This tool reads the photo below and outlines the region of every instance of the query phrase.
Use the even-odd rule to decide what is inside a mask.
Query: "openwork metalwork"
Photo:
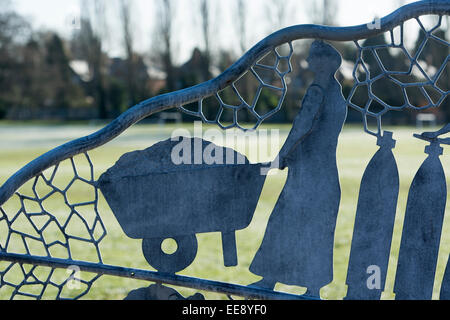
[[[354,85],[347,101],[348,105],[362,113],[365,132],[379,136],[382,131],[382,116],[391,111],[400,111],[408,108],[416,110],[424,110],[435,107],[439,107],[449,94],[450,90],[445,90],[444,85],[438,83],[449,62],[450,55],[447,56],[440,67],[432,72],[425,70],[420,61],[421,54],[428,43],[434,41],[442,45],[444,50],[450,46],[449,42],[439,37],[435,33],[441,27],[443,16],[439,14],[437,24],[428,30],[421,21],[420,16],[415,19],[423,35],[423,39],[415,53],[405,48],[404,37],[404,22],[397,27],[389,31],[390,43],[364,46],[362,40],[355,40],[354,42],[358,50],[358,56],[353,73]],[[403,98],[403,104],[398,106],[390,105],[377,96],[374,92],[374,83],[383,81],[391,81],[393,86],[398,86],[398,92]],[[390,61],[383,61],[379,53],[388,49],[397,51],[403,54],[406,65],[404,71],[390,70],[389,65]],[[427,104],[419,106],[412,104],[408,91],[413,88],[418,88],[426,100]],[[365,105],[358,105],[351,100],[359,88],[368,93],[368,98]],[[369,116],[377,120],[377,131],[374,132],[368,128],[368,120]],[[379,67],[371,71],[366,60],[371,58]],[[374,109],[374,103],[378,105]]]
[[[260,126],[262,122],[271,117],[281,109],[287,92],[286,76],[292,71],[292,66],[291,59],[294,51],[291,41],[287,44],[273,49],[250,67],[248,71],[230,85],[231,90],[237,99],[236,106],[226,102],[222,95],[224,90],[215,93],[214,97],[216,101],[216,115],[210,120],[205,114],[205,102],[206,98],[200,100],[194,104],[197,110],[191,110],[183,106],[179,108],[184,113],[201,118],[204,123],[211,124],[217,124],[220,128],[225,129],[238,128],[244,131],[250,130],[254,130]],[[258,83],[255,96],[249,101],[243,98],[238,88],[239,80],[251,74]],[[256,109],[262,93],[264,89],[272,90],[278,94],[278,101],[276,105],[270,106],[272,110],[262,113]],[[246,121],[254,125],[252,128],[247,128],[241,125],[246,118],[239,114],[243,113],[251,115],[251,119]],[[232,112],[232,117],[231,124],[227,124],[223,119],[223,115],[227,112]],[[272,65],[268,65],[264,60],[268,55],[273,55]]]
[[[55,166],[35,178],[26,195],[18,192],[14,195],[19,203],[19,210],[7,212],[0,207],[0,224],[4,225],[0,239],[0,251],[5,252],[72,260],[77,259],[103,263],[99,245],[106,235],[106,230],[98,210],[99,191],[95,185],[94,168],[89,156],[85,153]],[[96,274],[79,279],[77,273],[78,269],[74,266],[69,273],[50,267],[42,267],[13,262],[2,262],[0,270],[0,286],[2,291],[10,291],[12,299],[22,296],[39,299],[50,296],[56,299],[73,298],[77,299],[85,295],[100,275]],[[87,194],[90,200],[79,202],[72,196],[74,188]],[[77,280],[81,287],[67,295],[64,289],[73,280]],[[70,171],[69,178],[61,178],[59,172],[63,166]],[[47,205],[51,201],[57,201],[59,208]],[[77,167],[77,161],[83,163],[84,167]]]
[[[447,97],[450,91],[439,82],[449,63],[448,53],[440,67],[430,73],[421,62],[421,55],[429,42],[436,42],[448,51],[449,42],[436,34],[444,18],[450,14],[450,3],[446,1],[420,1],[403,7],[379,21],[379,28],[370,28],[366,25],[342,28],[307,25],[295,26],[281,30],[262,40],[222,74],[216,78],[193,87],[149,99],[131,108],[98,132],[65,144],[42,155],[17,172],[0,187],[0,293],[11,298],[58,299],[77,299],[87,295],[99,277],[106,275],[150,281],[158,284],[131,292],[130,297],[183,297],[162,284],[178,286],[225,294],[229,298],[234,295],[252,299],[317,299],[319,287],[331,280],[332,267],[324,270],[318,284],[310,285],[314,296],[301,296],[273,291],[273,282],[244,286],[184,276],[174,274],[186,266],[185,260],[176,269],[169,263],[147,258],[161,270],[153,271],[104,264],[100,244],[108,234],[99,212],[98,205],[101,190],[118,220],[123,214],[126,227],[130,218],[120,205],[114,206],[115,199],[103,184],[118,183],[118,175],[97,180],[88,152],[114,139],[135,123],[155,113],[174,108],[224,129],[255,130],[282,108],[287,92],[287,78],[292,71],[293,40],[312,39],[327,41],[351,41],[356,45],[358,54],[353,73],[353,87],[346,100],[341,94],[337,84],[319,80],[310,87],[303,101],[301,111],[304,115],[293,127],[286,145],[287,150],[281,151],[281,169],[285,167],[295,168],[304,165],[294,160],[283,162],[299,144],[313,148],[306,138],[312,133],[316,140],[334,148],[338,136],[346,115],[347,105],[363,114],[364,131],[378,137],[379,150],[364,174],[358,209],[355,238],[368,239],[367,230],[375,230],[367,217],[368,209],[380,212],[381,223],[390,224],[393,220],[399,185],[394,178],[391,191],[379,195],[380,207],[372,203],[374,190],[379,190],[380,177],[397,175],[396,163],[391,150],[396,146],[391,133],[382,131],[382,118],[387,112],[411,109],[419,111],[440,106]],[[165,182],[149,186],[149,180],[177,173],[166,168],[140,176],[148,163],[135,154],[131,157],[132,163],[117,167],[122,173],[131,168],[128,180],[142,183],[136,187],[141,194],[138,200],[145,202],[150,187],[164,187]],[[427,149],[430,157],[418,173],[419,177],[430,172],[438,177],[432,181],[445,181],[438,157],[442,151],[439,146],[448,142],[436,137],[448,130],[419,136],[432,144]],[[425,186],[427,179],[418,179],[411,189],[410,223],[405,236],[418,234],[415,213],[424,211],[424,204],[413,201],[437,183]],[[248,225],[248,218],[243,225],[233,228],[217,228],[200,232],[221,231],[224,242],[224,265],[236,266],[236,246],[233,232]],[[423,35],[423,40],[414,53],[408,50],[404,41],[404,23],[411,20],[416,21]],[[391,105],[379,97],[374,89],[382,80],[396,87],[404,102],[398,105]],[[402,54],[407,62],[403,70],[392,70],[388,61],[383,60],[382,50],[394,50]],[[387,265],[391,236],[391,225],[387,225],[385,237],[376,244],[383,249],[377,250],[379,265]],[[324,220],[334,228],[336,210],[339,206],[339,183],[334,180],[323,185],[334,186],[330,196],[337,196]],[[149,234],[135,232],[140,226],[138,221],[130,227],[132,237],[142,239],[144,255],[153,255],[155,250],[148,241]],[[265,89],[277,94],[278,101],[267,110],[260,110],[258,106]],[[328,167],[329,171],[325,178],[335,177],[335,155],[332,151],[329,158],[312,163],[318,168]],[[416,276],[405,267],[399,274],[398,286],[407,295],[409,279]],[[251,98],[243,96],[240,91],[240,79],[252,77],[254,94]],[[426,101],[425,105],[413,105],[409,96],[410,89],[418,89]],[[366,45],[365,39],[389,33],[390,43]],[[436,192],[436,208],[426,211],[431,217],[437,209],[442,214],[442,200],[446,195],[439,186],[440,193]],[[438,23],[429,29],[424,26],[421,16],[438,15]],[[354,287],[347,298],[368,297],[365,288]],[[327,110],[336,123],[328,124],[319,116],[326,106],[336,106]],[[356,93],[362,90],[368,95],[363,104],[353,101]],[[359,274],[346,280],[349,287],[361,282]],[[415,254],[407,238],[401,252]],[[444,296],[449,296],[450,271],[446,271],[448,283],[443,286]],[[58,208],[52,208],[47,205],[47,200],[58,197]],[[351,267],[360,271],[364,262],[355,258]],[[66,292],[73,280],[78,280],[80,288]],[[248,211],[254,209],[257,194],[252,193]],[[441,214],[429,227],[435,229],[441,226]],[[240,171],[234,168],[216,171],[218,176],[230,169],[238,177]],[[323,125],[323,133],[312,129],[315,122]],[[369,128],[369,119],[375,119],[377,126],[376,131]],[[428,260],[429,270],[435,265],[433,253]],[[427,271],[420,279],[426,281],[434,275]],[[59,179],[58,175],[63,169],[68,180]],[[300,180],[290,179],[287,190]],[[419,298],[429,298],[429,291],[420,293]],[[123,184],[114,186],[113,191],[128,187]],[[325,66],[329,68],[331,59],[323,58]],[[312,233],[316,232],[325,223],[318,223]],[[80,191],[87,199],[81,199],[74,190]],[[313,271],[320,258],[307,269]],[[232,180],[225,190],[234,190]],[[333,240],[329,229],[327,245]],[[313,200],[323,189],[308,197]],[[328,245],[325,253],[328,259],[331,253]],[[282,196],[281,201],[289,202],[289,197]],[[79,272],[88,273],[81,278],[77,276]],[[266,272],[263,262],[258,268]],[[162,190],[170,196],[173,190]],[[378,291],[374,295],[378,299],[382,292]],[[181,225],[175,231],[185,231]],[[275,232],[267,238],[279,236]],[[188,297],[202,299],[202,295]],[[257,181],[262,185],[264,178]]]

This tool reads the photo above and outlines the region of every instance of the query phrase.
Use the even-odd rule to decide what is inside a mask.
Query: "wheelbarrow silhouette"
[[[117,163],[100,177],[98,185],[124,232],[129,237],[135,239],[143,239],[142,246],[144,256],[149,264],[159,271],[173,273],[183,270],[193,262],[196,256],[198,247],[196,233],[222,232],[224,266],[237,266],[237,256],[235,231],[246,228],[251,222],[266,177],[261,172],[262,164],[250,164],[246,157],[231,149],[219,147],[201,139],[183,138],[184,146],[192,146],[190,154],[183,154],[184,160],[192,160],[187,164],[173,164],[179,142],[169,140],[158,143],[146,150],[129,153],[121,157]],[[221,149],[223,153],[221,164],[195,164],[200,149],[201,155],[208,146],[218,153]],[[176,240],[177,250],[172,254],[165,253],[161,246],[165,239]],[[225,164],[240,160],[239,164]]]

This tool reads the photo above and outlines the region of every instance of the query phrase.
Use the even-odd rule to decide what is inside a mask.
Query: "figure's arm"
[[[312,85],[308,90],[303,100],[301,109],[295,119],[291,130],[285,142],[278,155],[279,168],[283,170],[286,166],[286,160],[291,152],[300,144],[302,140],[310,134],[313,128],[316,119],[318,118],[324,98],[324,93],[322,88],[317,85]]]

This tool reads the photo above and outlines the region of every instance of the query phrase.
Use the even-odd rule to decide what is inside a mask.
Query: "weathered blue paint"
[[[383,136],[378,138],[379,149],[369,163],[362,178],[356,215],[346,283],[348,287],[346,299],[379,300],[384,289],[387,274],[399,189],[399,175],[397,165],[392,150],[395,146],[395,142],[392,138],[392,133],[385,131]],[[371,283],[370,275],[376,276],[375,283]],[[371,272],[380,272],[374,274]]]
[[[405,49],[403,44],[394,44],[394,28],[399,27],[402,34],[404,21],[415,18],[425,35],[421,48],[431,39],[447,47],[450,43],[427,30],[417,18],[427,14],[439,14],[439,21],[434,30],[440,26],[443,16],[450,14],[450,0],[431,0],[409,4],[380,20],[377,28],[372,24],[341,28],[312,25],[293,26],[279,31],[262,40],[220,76],[196,86],[149,99],[131,108],[104,128],[90,135],[67,143],[35,159],[12,176],[0,189],[0,206],[4,204],[23,184],[34,178],[35,185],[44,170],[54,166],[56,171],[60,162],[86,152],[109,142],[135,123],[155,113],[172,108],[186,111],[183,106],[197,102],[200,109],[192,114],[205,120],[201,107],[204,99],[213,96],[226,88],[235,89],[235,84],[246,72],[253,72],[261,58],[270,52],[275,52],[277,65],[281,58],[290,62],[292,55],[292,41],[298,39],[315,39],[354,42],[359,53],[354,71],[354,86],[345,102],[335,79],[331,77],[334,51],[321,42],[315,42],[313,47],[322,47],[310,56],[309,63],[316,72],[316,79],[304,99],[303,106],[279,155],[281,168],[289,168],[288,179],[271,217],[263,243],[251,266],[251,271],[264,277],[262,281],[251,286],[241,286],[175,275],[194,260],[197,250],[196,233],[217,231],[222,233],[224,264],[232,267],[238,264],[235,231],[249,225],[264,179],[260,174],[260,164],[252,165],[247,162],[234,166],[210,166],[169,168],[171,163],[163,160],[170,148],[154,149],[127,154],[121,163],[103,175],[99,184],[127,236],[143,239],[143,254],[150,263],[166,273],[103,265],[98,244],[106,233],[88,241],[96,247],[100,262],[95,264],[71,260],[70,244],[61,244],[69,254],[69,260],[55,259],[50,253],[45,257],[10,253],[9,239],[4,248],[0,247],[0,260],[11,262],[1,273],[2,286],[6,284],[4,275],[17,263],[34,265],[20,283],[6,285],[16,288],[10,298],[20,295],[41,299],[45,290],[38,294],[21,294],[20,290],[34,274],[35,266],[50,266],[51,270],[76,265],[82,270],[98,275],[85,283],[87,287],[76,299],[86,294],[96,279],[103,274],[139,279],[254,298],[310,299],[312,294],[319,297],[319,289],[333,279],[333,245],[340,191],[335,155],[338,136],[345,118],[346,105],[362,113],[365,131],[376,136],[381,134],[381,116],[391,110],[416,109],[420,110],[439,106],[450,93],[438,87],[437,83],[447,64],[447,59],[432,77],[422,70],[425,81],[416,83],[402,83],[395,75],[409,75],[420,54],[408,58],[411,68],[407,73],[384,69],[383,62],[376,59],[383,73],[373,78],[362,60],[362,51],[367,50],[375,54],[381,46],[361,47],[361,40],[389,31],[392,41],[381,48]],[[446,197],[445,179],[439,159],[440,144],[449,144],[450,140],[436,138],[450,130],[448,126],[437,132],[419,136],[432,142],[426,152],[430,155],[417,174],[410,191],[394,292],[397,299],[427,299],[431,297]],[[368,298],[378,298],[381,289],[368,294],[361,286],[361,267],[374,257],[379,261],[383,285],[385,280],[385,264],[392,218],[396,188],[395,162],[381,142],[381,148],[367,169],[361,188],[348,281],[349,287],[348,298],[364,295]],[[405,103],[401,106],[392,106],[381,100],[382,110],[378,112],[371,111],[370,103],[378,99],[370,87],[382,77],[388,78],[402,88]],[[392,194],[379,193],[385,207],[370,206],[366,196],[376,183],[370,166],[382,162],[392,173]],[[377,224],[364,218],[370,208],[387,214],[379,241],[368,245],[369,238],[375,238],[371,223]],[[140,298],[180,296],[175,292],[158,285],[133,291],[128,297]],[[308,296],[300,296],[277,293],[271,290],[277,281],[308,287]],[[291,70],[290,64],[288,70],[281,73],[275,65],[268,68],[281,76],[282,95],[272,113],[258,117],[254,128],[281,108],[286,89],[284,76]],[[416,87],[423,92],[428,104],[421,106],[411,106],[406,91],[406,87]],[[161,251],[161,241],[168,237],[176,238],[180,250],[170,256]],[[369,101],[361,107],[353,103],[352,96],[361,85],[367,85]],[[255,100],[251,105],[242,101],[241,106],[220,106],[233,109],[234,115],[231,127],[240,127],[235,114],[244,107],[255,115]],[[6,222],[10,231],[23,238],[28,236],[12,230],[10,218],[0,207],[0,222]],[[441,290],[441,298],[448,298],[450,272],[448,267]],[[291,50],[288,56],[280,56],[275,51],[282,44],[288,44]],[[440,97],[436,101],[424,92],[426,85],[434,88]],[[369,117],[376,119],[378,134],[369,131],[367,122]],[[367,75],[363,83],[356,75],[361,64]],[[19,195],[20,199],[42,204],[43,199]],[[98,191],[95,187],[95,200],[89,203],[97,214]],[[45,288],[51,281],[47,279],[36,282]],[[31,216],[23,204],[19,214]],[[228,129],[217,118],[212,123],[216,123],[223,129]],[[68,204],[72,211],[69,216],[76,214],[75,205]],[[95,186],[93,179],[83,182]],[[180,212],[189,212],[189,220]],[[367,239],[359,232],[367,230]],[[75,179],[80,179],[74,165]],[[260,88],[271,85],[260,82]],[[93,237],[94,230],[88,230],[89,236]],[[99,218],[96,225],[104,226]],[[65,284],[59,284],[60,293]],[[43,239],[30,237],[39,242]]]
[[[336,150],[339,136],[347,115],[346,104],[341,92],[341,87],[334,76],[341,63],[341,56],[332,46],[321,41],[316,41],[312,45],[308,61],[311,69],[315,74],[315,78],[304,99],[300,111],[295,120],[291,131],[279,154],[281,166],[289,168],[287,181],[270,217],[263,241],[250,267],[250,271],[264,278],[263,282],[254,285],[263,285],[268,282],[272,288],[276,281],[287,284],[307,287],[310,295],[319,296],[319,289],[333,281],[333,255],[334,235],[341,194],[336,159]]]
[[[401,300],[413,299],[418,300],[427,300],[432,298],[433,288],[444,216],[447,197],[447,189],[444,170],[439,158],[443,152],[438,139],[428,139],[432,141],[425,150],[428,156],[417,173],[410,187],[401,241],[394,290],[396,299]],[[422,136],[415,136],[422,139],[427,139]]]
[[[250,164],[246,157],[228,148],[220,147],[211,142],[196,138],[183,138],[163,141],[143,151],[138,151],[126,154],[111,168],[100,177],[98,185],[125,233],[130,237],[136,239],[144,239],[143,246],[144,255],[152,266],[161,271],[168,272],[178,272],[190,265],[196,256],[197,248],[195,233],[218,232],[223,233],[225,266],[237,266],[237,256],[234,237],[234,231],[246,228],[250,223],[266,177],[261,174],[262,164]],[[169,237],[177,241],[179,250],[173,254],[165,254],[161,249],[161,242]],[[181,153],[191,151],[184,159],[188,163],[174,164],[173,153],[180,145],[186,148],[180,149]],[[215,150],[216,156],[215,163],[209,164],[203,163],[206,150]]]

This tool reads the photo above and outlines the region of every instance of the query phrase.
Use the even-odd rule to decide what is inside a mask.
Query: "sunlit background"
[[[391,0],[369,1],[348,0],[326,1],[325,6],[329,8],[324,17],[322,1],[307,0],[297,1],[289,0],[280,2],[269,0],[246,0],[241,2],[245,9],[246,38],[245,45],[248,49],[265,36],[280,28],[298,24],[319,23],[329,25],[348,26],[362,24],[372,21],[375,17],[383,17],[402,5],[413,2],[412,0]],[[70,0],[65,1],[49,0],[36,1],[28,0],[12,0],[13,7],[31,23],[34,28],[48,30],[55,30],[65,37],[70,37],[73,32],[70,20],[77,15],[85,15],[87,10],[95,6],[94,1]],[[203,49],[205,45],[201,30],[203,21],[201,6],[202,1],[192,0],[176,0],[171,2],[173,13],[173,42],[178,48],[174,60],[179,64],[189,58],[190,52],[196,47]],[[228,1],[208,0],[209,22],[212,34],[211,45],[214,52],[222,49],[233,50],[236,55],[241,53],[238,24],[239,14],[239,1]],[[129,3],[132,17],[133,33],[136,51],[143,53],[150,51],[156,45],[159,19],[158,7],[163,1],[143,0],[125,1]],[[120,1],[107,1],[101,10],[102,19],[106,18],[105,49],[111,56],[119,55],[126,56],[122,41],[123,37],[123,30],[121,26]],[[94,13],[92,18],[97,19],[98,15]]]

